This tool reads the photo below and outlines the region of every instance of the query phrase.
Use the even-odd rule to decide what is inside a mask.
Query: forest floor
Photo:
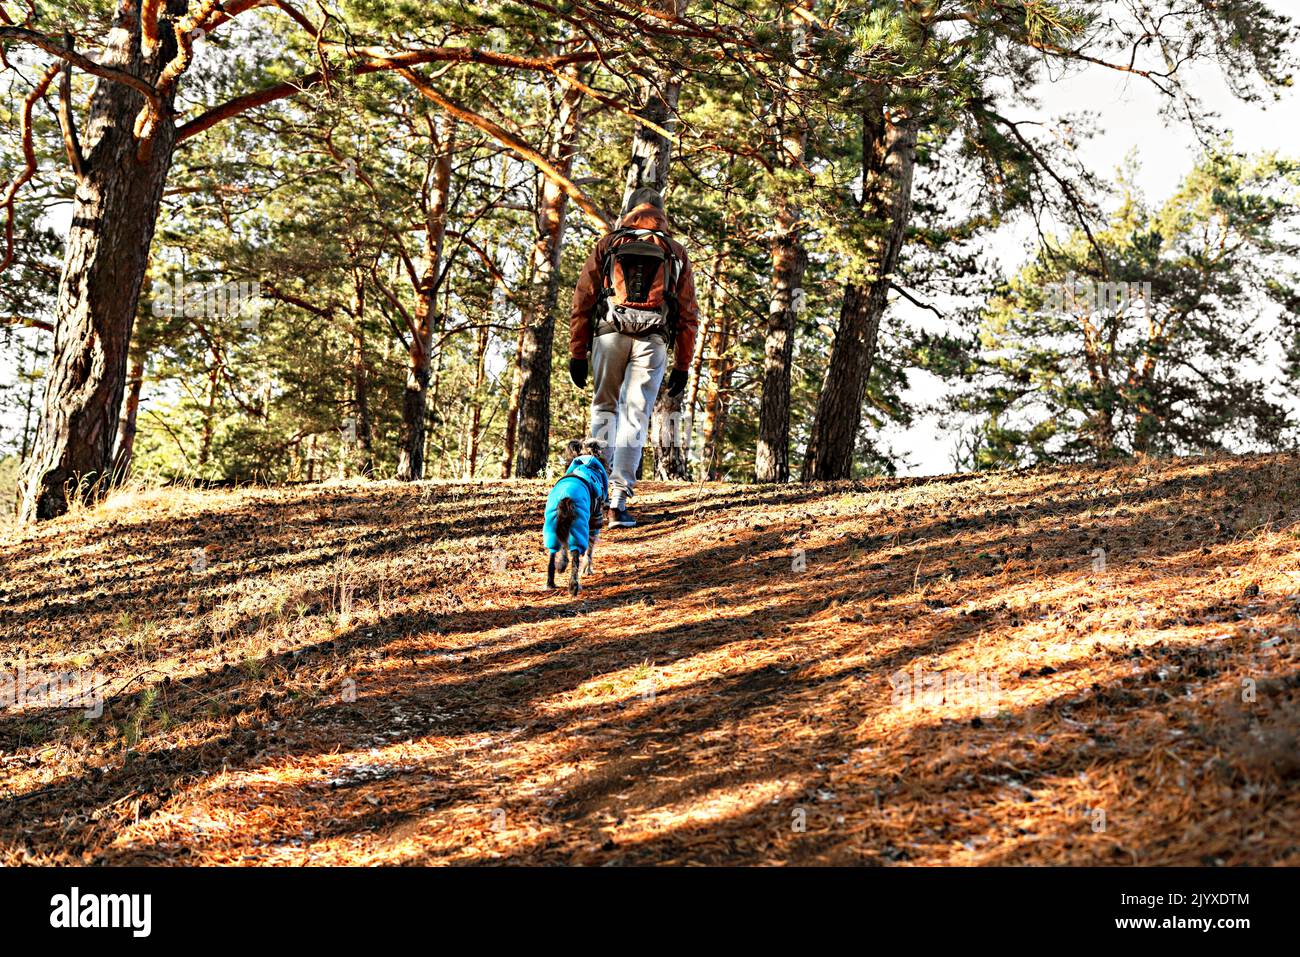
[[[1300,457],[1250,456],[811,486],[645,485],[634,503],[643,525],[606,531],[583,593],[546,592],[539,528],[546,483],[352,483],[230,491],[142,490],[0,541],[0,659],[12,706],[0,711],[0,863],[195,864],[551,863],[1300,864]],[[55,708],[14,684],[24,676],[91,672],[104,697],[102,716]]]

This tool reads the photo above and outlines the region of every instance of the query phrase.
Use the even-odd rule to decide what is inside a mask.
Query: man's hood
[[[668,220],[662,211],[648,202],[635,207],[627,212],[620,221],[620,226],[624,228],[653,229],[668,232],[669,228]]]

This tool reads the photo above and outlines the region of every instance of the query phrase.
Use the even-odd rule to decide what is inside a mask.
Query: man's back
[[[685,247],[668,235],[669,227],[658,192],[647,188],[636,191],[632,208],[621,218],[619,229],[599,239],[582,270],[574,294],[570,320],[570,376],[580,389],[585,386],[589,365],[593,374],[592,435],[608,443],[612,454],[610,478],[610,526],[625,527],[636,524],[625,507],[633,491],[654,404],[667,369],[669,348],[673,351],[672,370],[668,378],[668,395],[677,396],[684,390],[695,345],[699,320],[693,272]],[[651,233],[628,233],[621,230],[645,230]]]
[[[676,288],[676,312],[673,325],[674,368],[687,369],[693,352],[699,323],[698,306],[692,268],[685,247],[669,235],[669,223],[663,211],[648,203],[633,207],[619,222],[620,228],[653,230],[664,233],[672,251],[682,265]],[[570,320],[570,354],[573,359],[585,360],[589,357],[593,336],[593,323],[601,317],[595,315],[601,303],[601,295],[604,282],[602,267],[610,248],[618,239],[612,231],[597,242],[580,275],[574,294]]]

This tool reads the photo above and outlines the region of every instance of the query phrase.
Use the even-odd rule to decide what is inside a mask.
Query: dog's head
[[[592,456],[598,459],[608,472],[610,466],[607,443],[603,440],[592,437],[582,439],[573,439],[566,444],[565,455],[565,466],[566,470],[575,458],[582,456]]]
[[[611,465],[608,448],[608,444],[605,440],[589,437],[582,441],[582,446],[583,454],[592,456],[598,459],[606,469],[608,471]]]

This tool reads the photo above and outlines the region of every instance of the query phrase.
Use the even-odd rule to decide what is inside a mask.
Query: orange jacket
[[[587,359],[591,348],[593,312],[599,301],[602,284],[601,264],[612,239],[607,235],[598,241],[583,268],[574,292],[570,321],[570,356],[576,359]],[[668,242],[683,265],[677,284],[677,310],[673,368],[684,371],[688,369],[692,358],[699,321],[697,300],[692,268],[684,248],[673,239]],[[668,222],[662,211],[649,204],[641,204],[625,214],[620,222],[621,227],[654,229],[668,232]]]

